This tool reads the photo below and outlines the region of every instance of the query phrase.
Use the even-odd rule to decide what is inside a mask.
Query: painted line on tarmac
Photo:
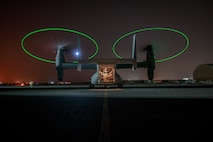
[[[99,138],[99,142],[110,142],[110,130],[109,119],[108,104],[107,92],[105,92],[104,95],[103,110],[102,112],[101,125]]]

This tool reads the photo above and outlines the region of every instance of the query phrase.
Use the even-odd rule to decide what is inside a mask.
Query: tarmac
[[[14,139],[24,141],[53,140],[81,142],[91,142],[136,141],[196,141],[212,141],[213,111],[213,89],[211,85],[183,84],[176,85],[170,84],[136,84],[132,85],[127,85],[122,88],[118,88],[115,86],[110,86],[110,88],[104,88],[100,86],[91,90],[87,85],[65,86],[24,86],[26,87],[8,86],[0,87],[0,121],[1,139],[5,138],[9,141]]]

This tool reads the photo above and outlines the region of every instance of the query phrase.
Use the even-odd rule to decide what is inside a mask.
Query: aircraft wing
[[[125,69],[132,68],[133,64],[129,63],[130,64],[116,64],[116,69]],[[136,66],[138,67],[136,68],[146,68],[146,62],[145,61],[143,62],[137,62]]]
[[[69,69],[67,68],[72,69],[79,69],[77,68],[86,69],[95,69],[96,71],[97,67],[97,64],[91,63],[83,64],[69,63],[63,63],[62,66],[64,69]]]
[[[86,69],[97,69],[97,65],[100,64],[104,64],[102,63],[107,64],[108,62],[108,64],[112,63],[116,65],[116,69],[125,69],[132,68],[133,64],[137,63],[136,64],[136,67],[139,68],[146,68],[146,64],[145,60],[144,62],[138,62],[136,63],[134,59],[121,59],[123,60],[117,59],[99,59],[95,60],[79,60],[79,62],[77,63],[62,63],[62,68],[66,69],[70,68],[68,69],[79,69],[77,68]]]

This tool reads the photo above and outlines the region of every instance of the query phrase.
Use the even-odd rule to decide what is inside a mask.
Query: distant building
[[[198,81],[213,80],[213,64],[200,64],[202,65],[197,66],[193,72],[193,79]]]

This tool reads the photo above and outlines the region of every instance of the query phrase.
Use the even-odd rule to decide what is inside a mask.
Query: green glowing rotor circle
[[[55,61],[53,60],[42,58],[35,55],[31,53],[25,48],[24,43],[26,39],[34,34],[42,32],[51,31],[61,31],[65,32],[74,33],[85,37],[94,43],[94,44],[96,48],[96,49],[95,53],[88,57],[88,59],[92,59],[93,58],[97,55],[98,51],[98,45],[96,41],[91,37],[86,34],[83,33],[75,30],[70,29],[53,27],[54,28],[48,28],[38,29],[31,32],[30,32],[23,37],[21,41],[21,46],[24,52],[30,56],[38,60],[49,63],[55,63]]]
[[[112,47],[112,50],[114,54],[117,58],[122,59],[122,57],[117,54],[115,50],[115,48],[118,42],[124,38],[130,35],[141,32],[148,31],[157,31],[155,30],[162,31],[169,31],[174,32],[181,35],[181,36],[185,38],[186,42],[186,44],[184,48],[182,48],[184,49],[174,55],[161,59],[156,60],[155,62],[162,62],[170,60],[180,55],[187,50],[187,49],[189,45],[189,39],[187,35],[180,31],[176,29],[169,28],[163,27],[149,27],[151,28],[146,28],[140,29],[130,32],[127,33],[117,39],[114,43]]]

